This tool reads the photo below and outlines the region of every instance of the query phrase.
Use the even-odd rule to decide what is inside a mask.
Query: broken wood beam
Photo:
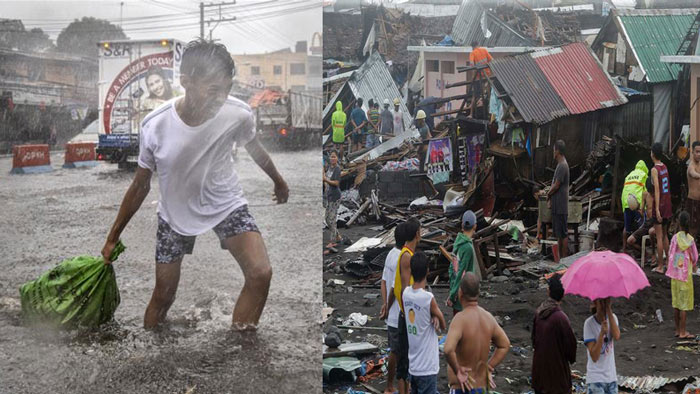
[[[367,199],[353,215],[348,221],[345,226],[349,226],[367,209],[371,202],[371,199]]]

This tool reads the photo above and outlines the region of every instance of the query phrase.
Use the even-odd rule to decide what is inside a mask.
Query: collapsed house
[[[653,142],[661,142],[668,150],[673,147],[679,130],[670,130],[675,121],[672,114],[677,104],[674,99],[677,79],[681,68],[678,64],[661,62],[661,56],[676,54],[700,10],[696,9],[649,9],[647,10],[615,10],[608,17],[592,45],[593,50],[611,75],[619,77],[622,83],[631,88],[651,93],[653,102]]]
[[[341,101],[346,114],[352,110],[358,97],[363,99],[363,111],[368,109],[367,104],[370,98],[381,104],[386,98],[393,104],[393,100],[402,97],[390,73],[385,61],[379,52],[374,51],[359,68],[349,73],[345,76],[347,78],[339,89],[326,105],[323,111],[324,136],[330,131],[332,114],[335,110],[336,102]],[[400,107],[404,116],[404,129],[408,129],[413,121],[404,103],[401,102]]]

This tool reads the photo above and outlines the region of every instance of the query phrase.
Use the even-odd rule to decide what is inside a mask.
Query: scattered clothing
[[[594,362],[591,357],[590,351],[586,350],[587,357],[586,384],[601,383],[607,384],[617,382],[617,377],[614,352],[614,341],[610,332],[610,327],[604,337],[604,341],[598,361]],[[595,315],[587,318],[584,324],[584,345],[597,340],[602,328]],[[619,328],[619,321],[616,315],[612,314],[615,320]]]
[[[547,393],[563,393],[570,392],[572,384],[570,364],[575,362],[577,341],[567,316],[561,309],[557,302],[549,298],[538,307],[535,314],[531,336],[532,344],[534,349],[532,365],[532,386],[535,391]]]

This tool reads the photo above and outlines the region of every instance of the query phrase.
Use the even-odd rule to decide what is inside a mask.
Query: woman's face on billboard
[[[153,74],[148,77],[146,83],[147,81],[147,87],[150,93],[160,98],[162,98],[165,92],[165,88],[163,78],[157,74]]]

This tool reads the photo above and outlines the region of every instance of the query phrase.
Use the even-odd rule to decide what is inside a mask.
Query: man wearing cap
[[[390,102],[387,98],[383,102],[383,110],[381,113],[380,127],[380,131],[381,135],[394,135],[393,129],[394,127],[394,121],[392,113],[390,109],[389,110]]]
[[[462,231],[458,234],[453,247],[453,253],[457,258],[453,263],[449,271],[450,289],[447,305],[452,307],[455,315],[463,309],[459,298],[459,289],[462,277],[465,273],[470,272],[476,275],[481,280],[481,274],[477,267],[472,238],[476,230],[476,216],[473,211],[469,210],[463,214],[462,221]]]
[[[393,102],[394,104],[394,110],[392,111],[393,121],[393,133],[395,136],[400,134],[404,132],[403,116],[403,112],[400,108],[400,102],[401,102],[399,98],[395,98]]]

